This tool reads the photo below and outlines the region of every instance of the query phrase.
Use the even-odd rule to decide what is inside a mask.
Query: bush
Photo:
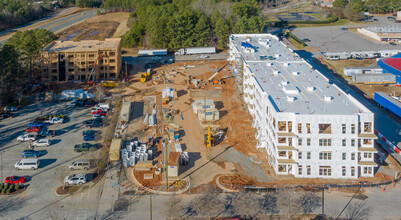
[[[0,184],[0,190],[3,189],[3,185],[5,184]]]
[[[15,185],[15,190],[19,190],[20,189],[20,185]]]
[[[11,193],[11,189],[7,189],[6,191],[6,195],[7,194]]]
[[[1,191],[2,194],[3,192],[3,195],[6,191],[6,189],[4,187]]]
[[[14,184],[11,184],[9,187],[10,190],[14,190]]]
[[[3,189],[8,189],[9,185],[8,183],[6,184],[5,184]]]
[[[328,24],[334,22],[335,22],[339,19],[337,18],[339,17],[335,16],[333,17],[332,17],[326,20],[320,21],[303,21],[299,20],[295,21],[288,21],[288,24]]]

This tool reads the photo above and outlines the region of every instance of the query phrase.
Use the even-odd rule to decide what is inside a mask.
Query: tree
[[[362,220],[367,219],[370,217],[372,210],[372,208],[368,206],[366,202],[355,202],[351,204],[350,204],[346,210],[345,213],[346,219],[353,220]]]
[[[164,211],[167,217],[171,218],[172,219],[180,217],[180,212],[182,209],[182,203],[181,205],[182,197],[180,196],[170,196],[170,198],[165,202],[164,207]]]
[[[96,88],[95,97],[95,101],[99,103],[104,99],[105,95],[105,93],[103,87],[102,88],[101,84],[97,84],[95,88]]]
[[[279,212],[279,210],[277,208],[277,198],[275,194],[271,193],[267,193],[262,195],[261,203],[263,212],[267,214],[274,214]]]
[[[240,1],[236,3],[232,6],[232,12],[234,16],[240,17],[244,17],[249,18],[255,16],[259,16],[261,9],[258,4],[257,1],[253,0],[246,0],[244,1]]]
[[[299,199],[299,203],[301,204],[304,214],[311,214],[315,208],[320,207],[321,205],[320,201],[320,197],[317,196],[315,192],[312,191],[310,192],[305,191],[301,196]]]
[[[228,47],[227,46],[226,42],[227,43],[230,32],[230,28],[229,25],[224,19],[220,17],[217,21],[215,25],[215,33],[218,39],[218,43],[219,47],[224,48]]]
[[[348,4],[348,0],[335,0],[333,3],[333,7],[338,8],[346,8],[344,7]]]
[[[366,9],[366,8],[363,1],[361,0],[352,0],[348,3],[347,7],[348,5],[352,11],[357,14],[361,14],[360,13],[365,11]]]
[[[247,219],[255,215],[260,212],[262,208],[262,204],[260,199],[259,199],[257,195],[251,192],[240,192],[242,193],[237,193],[232,201],[232,205],[234,209],[236,214],[243,216]]]
[[[214,192],[210,190],[209,190],[204,193],[196,197],[192,202],[191,207],[198,215],[202,216],[206,216],[210,219],[218,214],[224,210],[225,206],[223,200],[219,197],[219,193]]]
[[[299,202],[299,193],[295,193],[297,192],[293,190],[295,189],[289,189],[283,188],[278,192],[278,196],[279,200],[280,210],[285,210],[285,213],[289,216],[287,217],[291,219],[294,215],[299,213],[301,211],[302,207],[300,203]]]

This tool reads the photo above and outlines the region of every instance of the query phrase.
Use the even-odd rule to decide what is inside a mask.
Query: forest
[[[131,15],[132,25],[130,31],[123,36],[123,46],[128,47],[144,47],[177,49],[183,47],[217,46],[224,49],[230,33],[258,33],[263,32],[266,23],[261,14],[261,8],[256,0],[230,1],[202,0],[174,0],[171,2],[167,1],[123,0],[118,1],[114,0],[106,0],[103,7],[108,10],[115,11],[126,9],[133,11]]]

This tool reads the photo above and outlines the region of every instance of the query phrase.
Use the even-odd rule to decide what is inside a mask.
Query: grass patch
[[[293,46],[295,46],[298,50],[305,49],[303,48],[306,47],[301,44],[297,42],[297,41],[290,37],[291,38],[287,38],[288,40],[289,41],[290,41]]]
[[[331,65],[336,72],[343,75],[344,73],[344,68],[347,67],[367,67],[371,65],[377,61],[374,59],[369,59],[359,60],[355,59],[341,60],[328,60],[324,59],[324,61]],[[346,78],[350,78],[352,77],[348,77]]]
[[[311,27],[328,26],[335,26],[352,25],[356,25],[363,24],[360,22],[356,22],[350,21],[346,19],[339,19],[335,22],[324,24],[290,24],[297,28],[306,27]]]

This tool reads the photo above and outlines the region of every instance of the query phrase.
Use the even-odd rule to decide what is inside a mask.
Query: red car
[[[7,183],[10,184],[21,184],[25,183],[26,179],[25,177],[15,176],[8,176],[10,177],[6,177],[5,181],[6,185]]]
[[[96,110],[98,111],[93,111],[92,114],[93,115],[97,114],[103,116],[107,116],[107,113],[101,110]]]
[[[41,128],[42,127],[29,127],[24,131],[27,132],[39,132]]]

